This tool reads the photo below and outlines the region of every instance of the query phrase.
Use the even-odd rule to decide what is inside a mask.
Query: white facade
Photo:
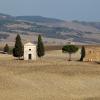
[[[37,56],[36,51],[36,45],[31,43],[26,43],[24,46],[24,60],[36,60],[36,54]]]

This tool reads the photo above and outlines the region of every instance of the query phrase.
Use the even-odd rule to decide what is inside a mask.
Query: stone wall
[[[86,52],[86,58],[85,56],[84,61],[100,61],[100,46],[85,46]]]

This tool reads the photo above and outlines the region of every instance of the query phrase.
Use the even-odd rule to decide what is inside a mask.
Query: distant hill
[[[100,22],[91,22],[79,21],[73,21],[73,22],[81,24],[85,26],[90,26],[94,27],[98,29],[100,29]]]
[[[23,39],[26,40],[27,40],[27,36],[34,36],[34,37],[40,34],[44,36],[44,38],[51,38],[46,40],[47,43],[52,40],[53,42],[51,43],[58,43],[58,41],[53,41],[55,40],[64,41],[70,41],[80,43],[84,43],[93,44],[100,43],[100,22],[94,22],[76,21],[66,21],[58,19],[52,18],[48,18],[40,16],[12,16],[5,14],[0,14],[0,41],[12,41],[11,37],[16,34],[21,34],[23,36],[24,34],[26,38]]]
[[[16,18],[12,16],[7,14],[0,13],[0,19],[1,19],[14,20]]]
[[[40,16],[17,16],[16,18],[17,20],[21,20],[34,22],[38,23],[36,22],[45,23],[61,23],[66,21],[58,19],[52,18],[48,18]]]

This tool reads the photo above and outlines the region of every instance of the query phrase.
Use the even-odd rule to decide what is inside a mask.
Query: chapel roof
[[[36,45],[30,42],[29,42],[25,44],[23,45],[25,46],[36,46]]]

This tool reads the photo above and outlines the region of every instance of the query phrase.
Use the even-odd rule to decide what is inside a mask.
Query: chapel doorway
[[[32,60],[32,54],[29,54],[28,56],[29,60]]]

